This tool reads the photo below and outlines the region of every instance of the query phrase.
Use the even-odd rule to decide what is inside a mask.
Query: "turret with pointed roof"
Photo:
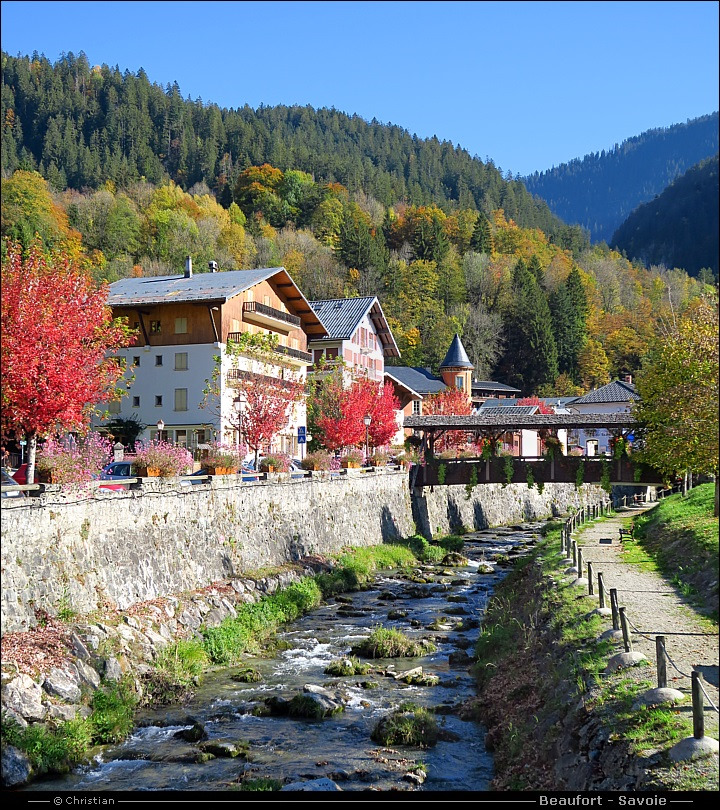
[[[443,362],[439,368],[443,380],[448,387],[454,387],[466,392],[468,399],[471,399],[472,383],[472,374],[474,366],[469,359],[459,335],[455,334],[454,338]]]

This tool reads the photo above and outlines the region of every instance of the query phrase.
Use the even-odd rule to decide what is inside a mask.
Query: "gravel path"
[[[705,692],[719,709],[718,672],[719,655],[718,636],[710,624],[697,614],[670,582],[657,573],[640,570],[640,566],[623,562],[619,532],[621,526],[628,527],[628,517],[654,507],[657,504],[648,504],[619,514],[607,520],[586,525],[583,531],[574,537],[583,551],[583,562],[592,561],[596,595],[597,591],[597,573],[602,572],[606,590],[617,588],[619,607],[626,607],[626,615],[631,625],[633,650],[644,653],[651,663],[651,670],[647,667],[648,677],[656,681],[656,659],[655,636],[665,635],[665,648],[675,666],[668,662],[667,667],[668,685],[689,695],[691,690],[690,672],[694,668],[703,673]],[[705,700],[706,734],[718,728],[718,713]],[[600,543],[601,539],[612,539],[612,544]]]

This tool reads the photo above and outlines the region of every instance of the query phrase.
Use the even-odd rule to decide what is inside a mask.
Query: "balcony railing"
[[[265,325],[298,328],[302,325],[299,317],[258,302],[251,301],[243,303],[243,319],[255,323],[259,323]]]
[[[303,362],[309,365],[312,363],[312,354],[308,352],[277,344],[272,351]],[[238,332],[229,332],[227,338],[229,341],[240,342],[240,336],[244,333]]]
[[[285,380],[240,369],[229,369],[227,375],[227,380],[230,385],[235,381],[253,381],[262,383],[270,387],[277,387],[291,389],[296,383],[289,380]]]

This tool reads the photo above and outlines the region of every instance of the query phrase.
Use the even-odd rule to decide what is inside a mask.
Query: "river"
[[[342,790],[487,791],[493,770],[492,757],[485,751],[483,726],[458,716],[457,709],[476,693],[467,655],[472,653],[488,598],[513,559],[528,552],[539,537],[540,523],[470,533],[464,537],[466,564],[419,565],[410,575],[386,571],[366,590],[339,596],[283,629],[280,634],[281,648],[273,657],[248,657],[246,664],[259,672],[263,680],[247,684],[233,679],[239,667],[220,668],[207,673],[191,700],[181,707],[146,710],[138,715],[138,726],[125,742],[99,750],[93,762],[63,777],[32,784],[32,790],[90,791],[173,790],[225,791],[238,788],[243,780],[267,778],[290,784],[328,778]],[[338,678],[323,673],[326,665],[349,654],[351,646],[379,626],[397,628],[412,638],[433,640],[438,650],[422,657],[371,660],[371,673]],[[441,740],[428,749],[400,746],[385,747],[371,740],[372,730],[380,718],[407,701],[435,710]],[[325,695],[342,706],[342,712],[318,721],[263,714],[268,697],[291,697],[308,689],[326,689]],[[208,757],[200,752],[207,743],[190,743],[176,736],[199,723],[208,739],[229,750],[242,741],[248,755]],[[435,686],[410,685],[392,676],[418,667],[440,679]]]

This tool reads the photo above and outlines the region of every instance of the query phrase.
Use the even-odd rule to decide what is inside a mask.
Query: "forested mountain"
[[[679,266],[695,277],[704,268],[709,268],[717,278],[719,241],[718,234],[719,209],[718,198],[719,181],[718,172],[718,154],[692,168],[676,180],[655,199],[638,207],[618,229],[612,237],[612,244],[632,258],[650,265]]]
[[[60,253],[99,282],[180,273],[189,254],[199,273],[213,260],[224,270],[284,266],[309,300],[378,295],[402,355],[399,364],[438,369],[456,332],[460,334],[480,380],[497,378],[529,393],[571,395],[608,382],[611,376],[638,371],[667,319],[714,289],[680,270],[642,267],[604,245],[591,246],[580,228],[566,226],[533,201],[520,183],[505,181],[493,167],[448,144],[414,138],[405,131],[327,110],[304,108],[221,109],[181,99],[179,88],[151,85],[146,77],[104,68],[90,69],[84,57],[65,56],[55,67],[43,58],[19,59],[3,56],[3,164],[1,235],[27,249],[36,241],[52,260]]]
[[[361,189],[387,207],[401,201],[416,205],[434,203],[447,211],[460,207],[490,212],[500,208],[521,226],[541,228],[554,242],[581,249],[584,238],[579,229],[567,228],[542,201],[533,199],[520,181],[504,178],[491,162],[485,163],[449,142],[418,138],[400,127],[371,122],[330,109],[286,106],[228,109],[183,99],[177,83],[163,87],[151,83],[142,69],[136,74],[105,66],[91,68],[84,54],[67,54],[53,65],[43,56],[15,58],[2,53],[2,173],[5,178],[18,168],[39,171],[56,190],[98,188],[108,179],[122,187],[142,177],[155,184],[171,179],[185,190],[204,181],[227,208],[240,171],[266,163],[282,170],[297,169],[310,174],[319,182],[338,182],[353,192]]]
[[[659,194],[674,180],[696,164],[718,153],[718,112],[670,127],[649,130],[614,147],[524,178],[528,190],[546,201],[553,212],[568,223],[580,224],[589,231],[593,242],[610,242],[613,233],[637,206],[652,199]]]

